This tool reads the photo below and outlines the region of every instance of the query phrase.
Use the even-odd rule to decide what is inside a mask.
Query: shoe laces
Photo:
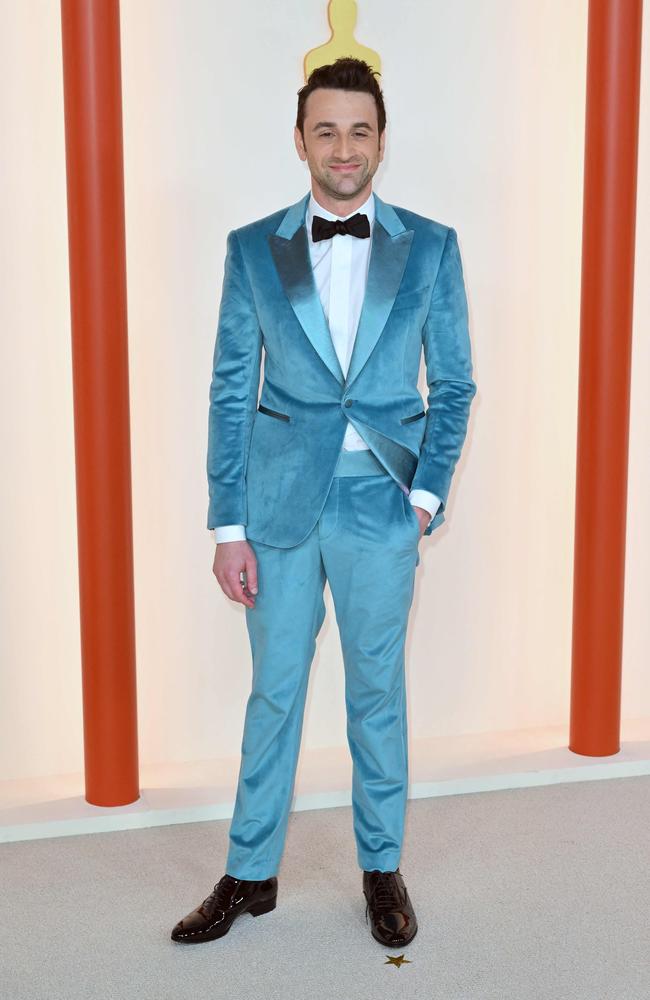
[[[371,892],[370,897],[367,901],[366,912],[366,921],[369,907],[371,906],[380,911],[390,911],[401,905],[402,901],[402,893],[396,877],[397,872],[384,872],[378,871],[373,873],[374,877],[374,886]]]
[[[203,905],[206,909],[211,910],[217,908],[224,909],[231,900],[233,891],[239,880],[225,873],[221,878],[214,886],[213,890],[205,899]]]

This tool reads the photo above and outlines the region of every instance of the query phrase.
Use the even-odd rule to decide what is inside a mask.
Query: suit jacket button
[[[346,407],[350,407],[352,405],[353,401],[352,399],[346,399],[344,403],[344,404]]]

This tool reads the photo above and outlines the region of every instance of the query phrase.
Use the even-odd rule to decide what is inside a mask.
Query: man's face
[[[294,129],[295,145],[301,160],[306,160],[313,179],[316,194],[320,194],[323,201],[351,201],[367,194],[371,187],[371,181],[384,155],[385,130],[379,138],[376,103],[370,93],[334,89],[318,88],[309,95],[306,103],[304,125],[304,143],[298,127]]]

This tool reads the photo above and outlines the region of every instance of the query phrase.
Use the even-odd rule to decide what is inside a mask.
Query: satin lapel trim
[[[375,217],[365,296],[346,379],[343,374],[322,307],[312,272],[306,227],[303,223],[310,192],[288,209],[275,233],[267,237],[279,276],[293,310],[310,342],[337,381],[348,387],[361,371],[382,333],[399,289],[410,251],[414,230],[406,230],[395,210],[375,194]]]
[[[314,348],[336,379],[343,385],[344,376],[332,340],[313,275],[309,253],[308,238],[303,216],[291,238],[279,235],[279,230],[268,237],[271,250],[280,279],[293,310],[304,331]]]
[[[415,230],[406,230],[400,225],[402,231],[392,236],[385,228],[382,219],[383,213],[378,211],[373,232],[366,290],[346,380],[347,389],[362,369],[380,337],[393,306],[405,269]]]

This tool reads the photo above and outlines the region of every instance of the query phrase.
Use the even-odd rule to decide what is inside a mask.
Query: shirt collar
[[[307,208],[305,222],[310,242],[311,242],[311,236],[312,222],[314,215],[318,215],[324,218],[331,220],[339,218],[344,220],[358,213],[366,214],[368,216],[371,232],[375,215],[375,203],[374,194],[372,190],[369,196],[364,203],[352,212],[345,216],[338,216],[324,208],[317,202],[312,192],[310,196]]]

